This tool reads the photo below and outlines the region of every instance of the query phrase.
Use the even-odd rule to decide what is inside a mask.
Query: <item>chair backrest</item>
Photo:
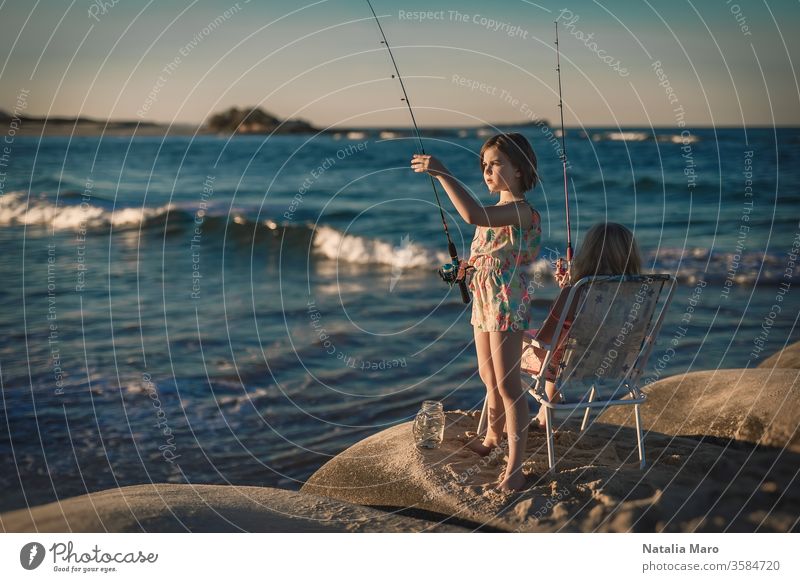
[[[565,403],[586,400],[592,387],[596,390],[595,401],[619,399],[628,394],[635,398],[640,396],[638,381],[644,369],[658,334],[675,287],[674,276],[658,275],[585,277],[573,285],[564,313],[570,313],[570,305],[575,305],[573,322],[562,339],[565,347],[557,383]]]

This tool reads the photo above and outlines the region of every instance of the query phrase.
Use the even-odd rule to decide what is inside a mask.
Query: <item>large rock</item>
[[[153,484],[132,486],[93,493],[27,509],[17,510],[0,514],[0,524],[5,532],[232,532],[236,531],[265,532],[391,532],[464,531],[460,528],[421,520],[287,490],[259,487],[199,485]]]
[[[770,448],[751,447],[747,450],[650,431],[646,443],[648,466],[643,472],[638,467],[635,432],[630,428],[597,423],[581,434],[573,423],[561,427],[556,437],[557,473],[548,474],[544,434],[531,431],[524,466],[528,490],[516,496],[501,495],[493,487],[505,467],[506,453],[482,458],[463,446],[476,428],[477,414],[456,411],[448,413],[444,441],[439,449],[419,451],[413,445],[410,422],[392,427],[357,443],[321,467],[300,490],[305,493],[322,495],[347,502],[398,510],[414,510],[442,520],[451,519],[475,529],[513,531],[787,531],[797,527],[800,503],[794,478],[800,455]]]
[[[796,342],[786,347],[780,351],[774,354],[759,364],[758,368],[783,368],[800,369],[800,342]]]
[[[692,437],[707,436],[787,449],[800,453],[800,370],[776,369],[732,369],[689,373],[661,380],[644,389],[648,398],[642,409],[642,421],[644,429],[660,433]],[[633,427],[635,423],[630,407],[614,407],[599,417],[602,422]]]

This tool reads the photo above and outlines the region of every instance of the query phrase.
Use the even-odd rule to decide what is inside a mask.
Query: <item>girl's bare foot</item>
[[[536,430],[545,431],[546,427],[546,408],[542,405],[536,417],[534,418],[529,426],[530,429]],[[556,396],[552,398],[552,402],[556,404],[561,401],[560,395],[556,395]]]
[[[497,487],[499,491],[508,493],[517,492],[525,490],[525,486],[526,480],[524,475],[521,470],[509,476],[506,476]]]
[[[477,439],[470,441],[467,445],[468,448],[481,456],[488,456],[492,451],[500,446],[498,441],[495,439],[490,439],[486,438],[482,443]]]
[[[529,432],[538,433],[542,434],[546,433],[546,419],[544,418],[535,417],[528,426]],[[559,431],[557,428],[553,427],[551,431],[553,435],[558,435]]]

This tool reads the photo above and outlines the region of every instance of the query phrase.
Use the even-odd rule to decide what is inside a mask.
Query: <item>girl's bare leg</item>
[[[499,446],[501,436],[504,431],[505,419],[504,407],[495,377],[490,346],[489,333],[480,331],[474,327],[474,336],[479,367],[479,374],[486,387],[488,407],[488,423],[486,435],[482,443],[474,442],[469,445],[472,450],[483,456],[488,455],[494,447]]]
[[[498,387],[505,409],[506,425],[508,430],[509,448],[508,462],[505,473],[498,489],[505,491],[514,491],[524,489],[525,479],[522,468],[526,448],[529,419],[529,410],[525,392],[522,388],[520,369],[520,363],[522,348],[522,334],[525,332],[521,331],[490,332],[490,342],[493,367]]]
[[[560,393],[557,391],[554,383],[550,381],[546,381],[545,386],[545,392],[550,403],[558,403],[561,399]],[[546,419],[546,410],[544,406],[540,406],[536,419],[537,419],[542,427],[545,425]]]

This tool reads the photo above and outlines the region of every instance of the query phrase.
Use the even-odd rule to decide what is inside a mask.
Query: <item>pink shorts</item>
[[[532,375],[540,373],[542,364],[547,354],[547,350],[533,345],[529,340],[536,337],[538,330],[534,329],[527,331],[523,339],[523,351],[521,361],[521,371]],[[545,376],[546,381],[555,382],[560,370],[561,360],[563,357],[565,345],[563,340],[556,348],[548,366]],[[570,325],[570,321],[565,321],[562,334],[569,330]]]

